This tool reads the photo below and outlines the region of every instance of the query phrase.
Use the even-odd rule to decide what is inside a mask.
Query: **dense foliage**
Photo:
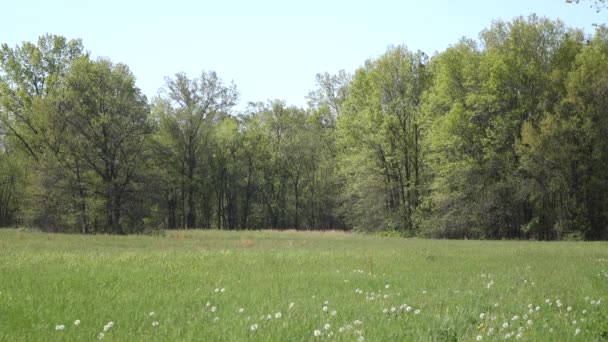
[[[365,62],[355,73],[318,74],[306,108],[295,107],[278,100],[248,104],[246,111],[234,110],[240,96],[235,84],[226,84],[214,71],[204,71],[195,79],[181,72],[166,79],[165,85],[151,102],[141,94],[128,67],[105,59],[92,59],[79,41],[49,34],[12,48],[3,44],[0,53],[0,225],[21,224],[54,231],[128,233],[165,228],[274,229],[348,229],[397,232],[402,235],[459,238],[608,239],[608,29],[600,25],[592,37],[555,21],[531,15],[508,22],[497,21],[481,33],[478,41],[464,38],[432,57],[402,45],[389,47],[383,55]]]

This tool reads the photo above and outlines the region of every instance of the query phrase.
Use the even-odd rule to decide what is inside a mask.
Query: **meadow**
[[[156,236],[90,236],[51,234],[0,228],[0,341],[239,341],[243,340],[262,341],[489,341],[506,339],[528,341],[599,341],[608,339],[608,242],[456,241],[391,238],[334,232],[204,231],[175,231]]]

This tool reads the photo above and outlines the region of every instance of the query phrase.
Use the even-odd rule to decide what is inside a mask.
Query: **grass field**
[[[91,341],[99,339],[117,341],[232,341],[247,340],[270,341],[305,341],[333,339],[343,341],[464,341],[516,339],[527,341],[591,341],[608,339],[608,243],[481,241],[448,241],[386,238],[336,233],[182,231],[168,233],[164,236],[87,236],[47,234],[6,229],[0,231],[0,341]]]

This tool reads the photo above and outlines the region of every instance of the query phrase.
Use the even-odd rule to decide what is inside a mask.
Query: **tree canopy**
[[[592,36],[557,21],[533,15],[508,21],[496,21],[480,33],[479,40],[463,38],[432,56],[400,44],[365,62],[352,75],[344,71],[317,74],[305,108],[292,106],[279,99],[249,103],[245,110],[235,110],[240,95],[235,84],[224,82],[216,72],[204,69],[196,78],[181,72],[167,78],[157,97],[148,100],[136,86],[136,79],[127,66],[107,59],[92,59],[79,41],[46,34],[35,43],[25,42],[12,48],[3,43],[0,54],[0,225],[26,225],[50,231],[123,234],[166,229],[348,229],[440,238],[531,239],[607,239],[608,231],[608,29],[600,25]]]

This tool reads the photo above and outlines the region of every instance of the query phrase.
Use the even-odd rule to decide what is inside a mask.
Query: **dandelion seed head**
[[[320,330],[314,330],[313,335],[316,337],[320,337],[321,335],[322,334]]]
[[[81,321],[77,319],[77,320],[74,321],[74,325],[77,326],[81,323]]]

